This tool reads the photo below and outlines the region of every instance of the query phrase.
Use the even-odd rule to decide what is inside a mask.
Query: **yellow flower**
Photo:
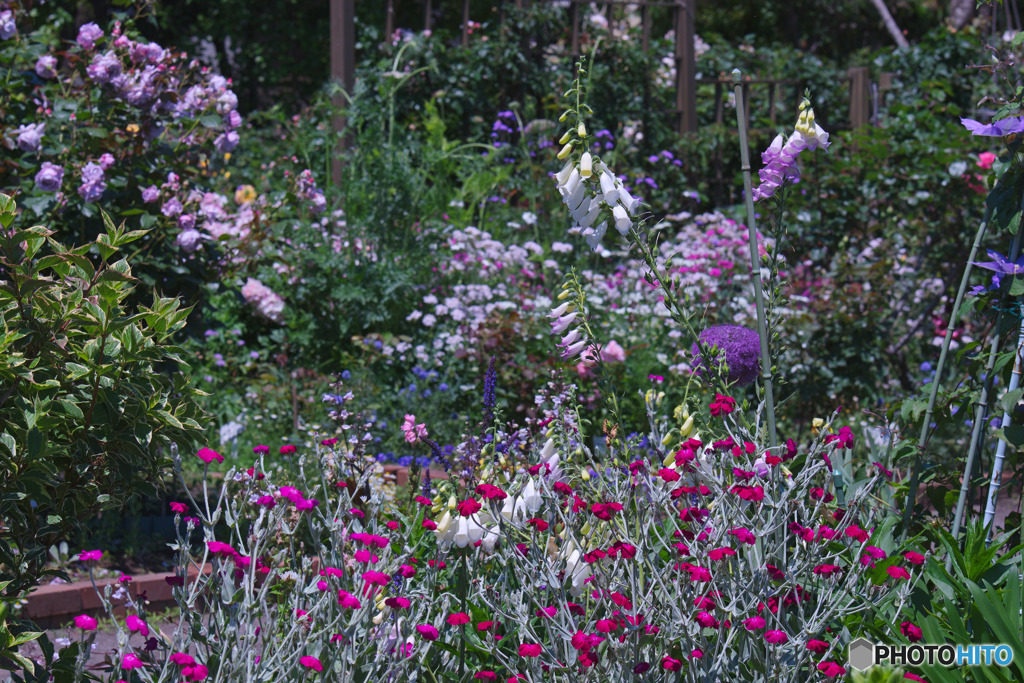
[[[822,418],[814,418],[812,421],[812,434],[818,434],[821,429],[825,423]]]
[[[248,204],[256,199],[257,194],[254,187],[251,185],[242,185],[237,188],[234,197],[235,202],[240,205]]]
[[[126,125],[126,132],[131,134],[135,134],[139,132],[140,128],[139,128],[138,124],[133,123]]]

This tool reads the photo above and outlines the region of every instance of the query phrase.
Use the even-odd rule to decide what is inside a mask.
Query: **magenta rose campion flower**
[[[75,617],[74,620],[75,627],[85,631],[95,630],[97,627],[97,620],[91,616],[83,614]]]
[[[323,666],[321,662],[318,658],[311,656],[304,656],[299,659],[301,665],[305,667],[319,672],[323,672]]]
[[[217,452],[209,448],[204,447],[198,451],[197,456],[205,463],[209,464],[215,460],[219,463],[223,463],[224,457]]]
[[[77,559],[80,561],[86,561],[99,560],[102,558],[103,552],[102,550],[92,550],[88,551],[82,551],[79,555]]]

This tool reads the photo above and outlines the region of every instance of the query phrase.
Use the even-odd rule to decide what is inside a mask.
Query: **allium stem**
[[[744,192],[751,259],[751,279],[754,285],[754,289],[761,348],[761,378],[764,386],[765,404],[765,413],[768,429],[769,443],[773,452],[777,450],[778,444],[776,425],[772,376],[772,368],[763,292],[764,284],[761,278],[757,241],[756,223],[754,213],[751,174],[745,117],[745,110],[741,80],[742,76],[740,69],[734,69],[732,73],[735,91],[738,130],[740,141],[741,163],[744,185]]]

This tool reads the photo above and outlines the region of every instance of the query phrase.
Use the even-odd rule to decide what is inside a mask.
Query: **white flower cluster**
[[[608,226],[607,218],[598,223],[598,219],[609,210],[615,227],[621,235],[626,236],[632,226],[639,201],[624,188],[621,182],[602,161],[594,164],[590,152],[584,152],[578,168],[571,159],[555,176],[563,201],[569,209],[575,225],[593,250],[597,251]],[[596,175],[599,187],[592,190],[588,181]]]

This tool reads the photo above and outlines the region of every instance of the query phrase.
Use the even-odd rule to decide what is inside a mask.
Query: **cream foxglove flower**
[[[588,178],[592,176],[593,172],[593,161],[590,152],[584,152],[581,158],[580,167],[580,175],[584,178]]]

